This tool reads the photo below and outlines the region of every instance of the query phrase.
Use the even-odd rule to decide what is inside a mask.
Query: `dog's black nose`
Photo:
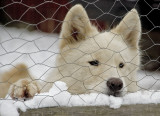
[[[107,81],[107,85],[110,90],[114,92],[118,91],[118,90],[122,89],[123,85],[123,83],[121,79],[117,78],[111,78]]]

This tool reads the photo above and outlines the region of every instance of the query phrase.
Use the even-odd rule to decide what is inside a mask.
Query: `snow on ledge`
[[[110,96],[103,94],[94,93],[77,95],[72,95],[66,90],[68,89],[65,83],[60,81],[57,81],[50,90],[49,92],[37,94],[36,95],[33,99],[26,101],[21,100],[17,101],[11,100],[11,98],[7,96],[6,95],[6,100],[2,99],[0,101],[0,115],[3,116],[8,116],[12,115],[13,116],[17,116],[19,115],[17,109],[19,109],[25,112],[27,109],[31,109],[47,107],[60,106],[66,106],[70,107],[75,106],[108,106],[115,109],[118,108],[120,108],[121,105],[140,104],[144,104],[155,103],[155,104],[160,103],[160,91],[156,91],[156,92],[152,90],[148,91],[140,91],[133,93],[126,94],[124,97],[116,97]],[[8,113],[8,109],[10,110]]]

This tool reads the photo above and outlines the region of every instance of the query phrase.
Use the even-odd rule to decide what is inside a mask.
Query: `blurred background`
[[[139,12],[142,24],[142,31],[143,29],[142,38],[140,42],[142,56],[141,69],[153,71],[160,70],[160,0],[0,0],[0,22],[1,26],[9,27],[24,28],[30,31],[37,30],[41,32],[54,33],[60,33],[61,25],[66,14],[70,8],[74,5],[79,3],[83,5],[87,12],[92,23],[96,25],[100,31],[107,29],[110,29],[116,25],[123,17],[127,12],[133,8],[136,8]]]

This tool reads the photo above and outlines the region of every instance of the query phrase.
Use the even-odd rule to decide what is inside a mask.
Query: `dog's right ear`
[[[115,29],[114,29],[111,31],[119,34],[123,37],[123,38],[127,45],[130,45],[128,46],[138,48],[139,46],[138,47],[139,40],[141,37],[141,24],[139,15],[136,9],[131,9],[133,10],[129,11],[119,24],[117,25]]]
[[[82,5],[78,5],[80,4],[73,6],[68,12],[63,22],[62,26],[61,35],[60,33],[60,38],[62,38],[62,39],[61,43],[60,48],[62,48],[66,45],[75,43],[85,39],[90,36],[90,34],[94,32],[95,34],[95,31],[98,32],[96,28],[97,27],[94,27],[91,23],[85,10]]]

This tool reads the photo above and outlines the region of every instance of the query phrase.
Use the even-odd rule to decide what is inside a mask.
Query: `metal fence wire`
[[[160,2],[157,0],[150,1],[146,0],[95,0],[91,1],[87,0],[65,0],[61,1],[57,0],[34,0],[30,1],[24,0],[0,0],[0,68],[1,74],[0,81],[1,104],[8,100],[13,101],[14,104],[19,104],[29,108],[36,108],[54,106],[65,106],[110,105],[112,108],[112,103],[108,100],[117,100],[113,104],[120,103],[127,98],[123,97],[128,95],[128,98],[137,91],[127,91],[130,86],[138,91],[148,91],[149,98],[155,95],[156,96],[159,91],[160,86],[159,77],[159,68],[160,64],[159,53],[160,34],[159,29]],[[127,24],[126,25],[134,23],[138,26],[138,21],[134,22],[135,16],[139,16],[142,24],[142,33],[140,30],[136,33],[134,29],[129,27],[125,33],[126,35],[130,30],[130,35],[127,37],[131,37],[138,33],[143,36],[137,36],[139,40],[138,47],[130,45],[126,41],[124,36],[113,31],[121,21]],[[75,4],[81,4],[88,15],[89,19],[85,19],[84,11],[73,10],[69,11]],[[134,13],[128,17],[134,18],[133,20],[123,19],[129,11]],[[96,27],[98,32],[91,28],[92,32],[83,32],[85,31],[90,31],[89,22]],[[67,13],[70,13],[70,19],[63,21]],[[134,8],[137,9],[138,15],[133,16],[135,12],[130,10]],[[99,39],[101,42],[104,38],[109,40],[108,44],[104,42],[99,43]],[[100,33],[111,33],[106,36],[101,36]],[[136,53],[130,55],[133,46]],[[136,63],[134,60],[139,59],[140,56],[140,63]],[[140,94],[143,96],[143,92],[137,94],[137,100]],[[136,73],[137,78],[133,77],[133,73]],[[53,88],[45,91],[46,87]],[[114,47],[115,41],[118,41],[116,46]],[[63,23],[67,24],[61,28]],[[123,30],[125,28],[120,28],[119,31]],[[105,48],[100,44],[105,44]],[[124,46],[120,45],[121,41]],[[114,108],[119,106],[113,105]],[[50,80],[46,78],[50,76]],[[20,78],[22,82],[18,82]],[[150,101],[152,103],[158,101]],[[78,15],[81,18],[78,20]],[[62,31],[61,36],[59,36],[61,31]],[[134,35],[131,34],[133,30]],[[130,104],[127,102],[123,104]],[[131,59],[129,57],[133,55]],[[120,38],[119,40],[114,40]]]

